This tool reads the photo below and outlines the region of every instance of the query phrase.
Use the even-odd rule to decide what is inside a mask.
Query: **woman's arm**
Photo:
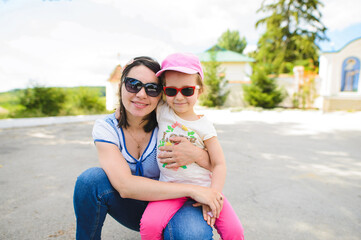
[[[220,192],[215,189],[198,186],[194,185],[162,182],[143,177],[132,175],[128,164],[116,146],[112,144],[101,142],[96,142],[100,164],[106,173],[113,187],[118,191],[122,198],[129,198],[147,201],[153,201],[184,197],[190,197],[196,201],[210,206],[214,214],[218,216],[221,210]]]
[[[163,146],[159,148],[162,152],[157,155],[161,163],[167,163],[166,168],[177,168],[181,166],[188,165],[192,163],[196,163],[200,166],[208,170],[212,171],[212,167],[208,153],[208,152],[194,145],[184,137],[171,137],[170,139],[178,144],[167,146]]]
[[[204,141],[205,145],[208,150],[212,167],[212,180],[211,187],[216,189],[217,191],[222,192],[223,187],[225,182],[226,174],[226,164],[224,154],[221,146],[219,142],[217,137],[213,137]]]

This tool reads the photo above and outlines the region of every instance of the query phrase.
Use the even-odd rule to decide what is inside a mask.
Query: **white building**
[[[361,48],[361,38],[358,38],[348,43],[348,44],[338,51],[332,52],[323,52],[320,57],[319,75],[321,79],[321,85],[320,94],[322,99],[321,103],[323,111],[348,110],[361,110],[361,91],[360,70]]]
[[[112,73],[106,83],[106,109],[111,111],[115,109],[119,104],[119,87],[122,68],[120,65],[117,65]]]
[[[220,64],[220,68],[225,75],[225,79],[228,81],[227,88],[230,92],[224,106],[228,107],[233,106],[239,107],[245,105],[243,98],[243,90],[242,85],[250,83],[250,77],[252,74],[252,70],[251,63],[255,61],[255,60],[245,55],[241,54],[221,48],[217,46],[211,49],[214,50],[214,60]],[[211,53],[210,49],[198,55],[202,63],[210,62],[212,60]]]

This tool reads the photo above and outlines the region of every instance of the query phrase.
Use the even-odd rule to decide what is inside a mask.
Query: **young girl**
[[[168,145],[177,144],[171,140],[172,137],[179,136],[188,138],[191,142],[197,146],[208,150],[212,167],[212,172],[202,167],[195,163],[175,169],[169,168],[158,160],[158,164],[160,169],[160,181],[193,184],[214,188],[221,192],[225,181],[226,171],[225,161],[222,149],[216,137],[216,131],[212,124],[207,120],[205,116],[199,116],[194,111],[194,106],[203,89],[203,73],[200,61],[195,55],[178,53],[169,56],[162,62],[162,68],[156,75],[162,79],[165,93],[166,103],[160,103],[157,109],[157,119],[159,126],[157,148]],[[187,198],[182,198],[151,202],[148,205],[142,217],[140,227],[140,231],[142,239],[162,239],[162,233],[171,218],[183,205]],[[204,218],[210,226],[215,227],[223,240],[234,239],[244,239],[243,234],[243,228],[240,221],[229,203],[225,197],[220,197],[223,201],[223,208],[218,217],[214,216],[207,205],[202,205]]]

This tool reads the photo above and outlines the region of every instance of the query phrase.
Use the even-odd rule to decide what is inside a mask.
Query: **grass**
[[[21,105],[20,105],[18,96],[22,93],[23,90],[12,90],[12,91],[0,93],[0,119],[7,118],[9,118],[10,117],[12,113],[20,111],[24,109],[25,108]]]

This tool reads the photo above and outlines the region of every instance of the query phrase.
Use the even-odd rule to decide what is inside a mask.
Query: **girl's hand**
[[[216,217],[213,215],[211,210],[209,206],[204,204],[196,203],[192,205],[195,207],[202,206],[202,210],[204,219],[207,223],[209,225],[212,227],[214,227],[215,221],[216,221]]]
[[[159,148],[160,152],[157,156],[162,164],[166,163],[166,168],[177,168],[183,166],[189,165],[196,162],[198,160],[204,158],[203,154],[204,150],[200,148],[193,145],[187,138],[183,137],[171,137],[170,140],[176,144],[167,146],[163,146]],[[199,164],[203,167],[207,168],[205,165]],[[207,158],[204,162],[208,162]]]
[[[214,218],[218,218],[223,207],[223,198],[222,194],[215,189],[205,187],[197,186],[197,188],[194,188],[194,193],[190,197],[196,201],[198,202],[193,205],[193,206],[198,207],[196,206],[207,205],[209,210],[205,213],[203,208],[203,215],[206,221],[208,222],[208,217],[205,216],[206,213],[208,215],[209,212],[211,212]]]
[[[120,120],[120,107],[117,107],[115,110],[115,118],[118,120]]]

